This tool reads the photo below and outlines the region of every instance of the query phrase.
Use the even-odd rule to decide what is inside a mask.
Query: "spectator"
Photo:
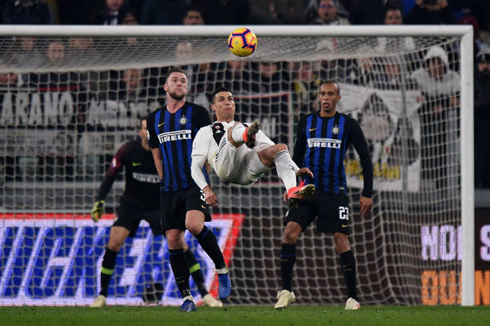
[[[186,8],[184,16],[182,22],[183,25],[204,25],[204,20],[202,11],[199,7],[195,6],[190,6]]]
[[[49,5],[39,0],[11,0],[4,4],[2,15],[3,15],[3,24],[31,24],[35,25],[46,24],[53,24],[53,13]]]
[[[311,24],[334,25],[350,25],[348,18],[340,17],[338,14],[338,2],[334,0],[320,0],[317,9],[317,16],[312,19]]]
[[[125,0],[105,0],[105,5],[102,10],[97,13],[93,21],[94,24],[111,25],[121,25],[127,15],[131,13],[131,9],[126,5]]]
[[[317,11],[318,9],[319,4],[319,0],[310,0],[305,2],[305,20],[306,22],[310,22],[315,19],[318,15]],[[340,16],[344,17],[348,17],[349,13],[345,8],[345,6],[340,2],[346,2],[342,0],[335,0],[337,5],[337,14]],[[352,0],[347,0],[347,6],[351,5]]]
[[[253,69],[252,82],[252,91],[256,93],[263,93],[278,92],[288,90],[291,88],[285,83],[289,83],[290,79],[282,77],[288,77],[281,73],[280,66],[279,62],[260,62],[257,69]]]
[[[304,61],[296,64],[295,75],[296,75],[293,81],[293,86],[296,103],[295,107],[299,111],[295,113],[308,114],[318,110],[318,90],[321,82],[313,66],[313,62]]]
[[[3,59],[4,62],[11,63],[15,66],[26,68],[37,68],[43,63],[44,59],[43,55],[38,45],[37,38],[33,37],[19,37],[14,39],[11,47]]]
[[[447,157],[448,146],[450,142],[449,139],[455,137],[456,128],[447,128],[459,105],[460,79],[458,73],[450,70],[447,53],[444,49],[438,46],[432,46],[425,56],[423,66],[414,72],[411,77],[415,82],[421,92],[421,94],[417,100],[421,105],[418,111],[420,117],[421,129],[421,157],[422,179],[433,181],[433,185],[438,189],[444,189],[446,184],[447,177],[447,168],[448,164],[457,164],[454,162],[448,162],[452,158]]]
[[[1,64],[0,67],[1,72],[0,73],[0,88],[2,91],[5,90],[9,90],[13,87],[17,86],[19,82],[18,76],[19,75],[15,72],[13,67],[7,65]],[[8,69],[12,69],[12,71],[10,72],[3,72]]]
[[[484,48],[477,54],[477,68],[475,72],[474,95],[474,100],[475,114],[474,118],[475,124],[475,150],[475,184],[476,188],[490,188],[490,171],[487,165],[490,159],[490,134],[487,129],[490,124],[490,48]]]
[[[406,18],[406,24],[456,24],[457,20],[452,10],[448,4],[447,0],[416,0],[416,4],[408,14]]]
[[[387,25],[399,25],[403,24],[403,16],[401,11],[398,7],[388,6],[386,8],[385,6],[384,24]]]
[[[305,12],[302,0],[250,0],[250,10],[252,23],[259,24],[303,24],[305,21]]]
[[[415,50],[415,42],[413,37],[378,37],[378,45],[377,52],[382,53],[391,53],[395,51],[403,50],[409,52]],[[387,25],[399,25],[403,24],[403,18],[401,10],[395,6],[388,5],[385,7],[384,24]],[[408,54],[406,60],[409,62],[418,60],[418,58],[413,58],[414,54]]]
[[[121,87],[119,93],[119,100],[123,100],[123,99],[131,101],[146,100],[147,96],[147,89],[145,86],[145,79],[143,75],[143,70],[137,69],[129,69],[124,71],[122,75]]]

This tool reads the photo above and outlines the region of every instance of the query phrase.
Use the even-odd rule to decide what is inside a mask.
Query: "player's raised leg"
[[[242,123],[238,123],[234,126],[232,128],[230,132],[231,136],[229,139],[232,143],[234,145],[238,148],[241,144],[245,143],[248,148],[254,148],[256,144],[256,135],[260,129],[260,124],[258,121],[254,121],[248,127]]]
[[[299,169],[292,159],[286,145],[284,144],[275,144],[258,152],[260,160],[264,165],[271,167],[275,165],[278,175],[283,182],[286,188],[288,205],[296,206],[299,201],[310,198],[315,193],[315,186],[312,184],[305,184],[302,182],[297,186],[297,177],[299,176],[303,177],[306,176],[313,177],[312,172],[306,168]]]

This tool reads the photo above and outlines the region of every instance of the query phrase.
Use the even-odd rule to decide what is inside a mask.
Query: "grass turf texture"
[[[76,307],[0,307],[0,325],[33,325],[66,326],[81,325],[85,326],[110,325],[120,326],[185,325],[195,326],[200,325],[231,325],[235,326],[245,325],[290,326],[335,325],[350,326],[357,325],[370,326],[393,325],[397,326],[406,325],[457,325],[486,326],[490,325],[490,306],[471,307],[449,306],[437,306],[433,307],[421,306],[364,306],[358,311],[345,311],[339,306],[302,306],[294,305],[282,310],[275,311],[272,306],[231,306],[220,308],[198,307],[198,312],[186,313],[179,312],[178,307],[150,307],[144,306],[138,307],[115,306],[100,308]]]

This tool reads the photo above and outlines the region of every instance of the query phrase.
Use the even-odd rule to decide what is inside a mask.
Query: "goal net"
[[[467,27],[404,27],[396,28],[251,26],[258,38],[258,48],[252,56],[240,60],[227,50],[226,40],[233,27],[183,26],[150,27],[0,26],[0,238],[0,305],[88,305],[98,296],[101,262],[125,180],[118,178],[106,200],[106,216],[95,224],[89,214],[102,179],[115,152],[124,142],[138,138],[136,122],[164,104],[163,80],[169,68],[178,64],[187,72],[190,83],[188,100],[210,108],[210,95],[216,87],[227,86],[233,91],[237,105],[237,121],[259,120],[268,136],[293,148],[298,117],[318,109],[317,92],[321,80],[336,80],[343,95],[337,110],[358,120],[368,141],[374,167],[374,208],[369,218],[360,218],[358,204],[363,182],[359,158],[353,149],[346,154],[345,166],[353,225],[350,240],[357,263],[358,292],[361,304],[445,305],[474,303],[473,232],[472,29]],[[244,187],[228,184],[211,175],[212,184],[221,203],[209,225],[217,237],[231,271],[233,292],[225,304],[273,305],[280,282],[280,249],[286,204],[282,202],[283,185],[273,170],[253,186]],[[154,236],[143,221],[135,237],[129,238],[119,253],[108,296],[108,304],[143,304],[148,295],[167,305],[181,303],[170,267],[166,239]],[[332,236],[318,234],[313,223],[300,237],[293,284],[298,304],[343,304],[347,295]],[[210,292],[217,295],[217,281],[213,264],[190,234],[185,237],[199,260]],[[192,282],[195,298],[201,299]]]

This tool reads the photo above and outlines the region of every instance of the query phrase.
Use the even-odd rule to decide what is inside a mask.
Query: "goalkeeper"
[[[147,123],[145,119],[140,122],[139,135],[140,139],[126,143],[117,151],[101,184],[98,195],[91,214],[93,220],[97,222],[103,214],[104,200],[111,188],[116,178],[124,166],[126,183],[124,192],[121,197],[115,221],[111,229],[109,241],[103,259],[101,271],[101,277],[100,294],[90,307],[100,307],[105,306],[110,280],[115,268],[117,255],[128,236],[134,237],[142,219],[148,222],[155,236],[163,234],[163,230],[160,215],[160,182],[147,139]],[[222,307],[222,302],[216,299],[208,293],[200,266],[186,244],[184,254],[191,273],[205,304],[212,307]]]

